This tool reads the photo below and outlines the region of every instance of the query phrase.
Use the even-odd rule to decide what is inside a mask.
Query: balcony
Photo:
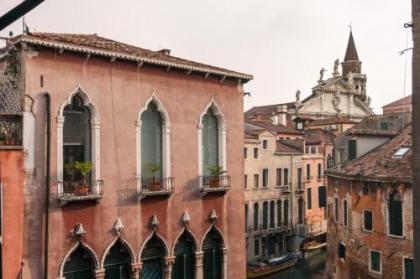
[[[22,146],[22,116],[14,114],[0,114],[0,148],[9,147],[15,147]]]
[[[172,177],[167,177],[165,178],[159,178],[139,179],[139,200],[146,199],[144,198],[151,197],[167,197],[171,195],[174,191],[175,187],[174,178]]]
[[[88,183],[88,185],[82,181],[69,181],[59,182],[59,191],[58,196],[60,203],[60,207],[70,202],[91,201],[97,201],[101,199],[103,195],[103,180],[96,180],[91,182],[93,183]]]
[[[296,184],[296,193],[303,193],[304,191],[304,183],[303,185],[302,181],[298,181]]]
[[[283,193],[290,193],[290,187],[291,189],[290,185],[284,185],[283,188]]]
[[[223,176],[201,176],[199,179],[199,187],[201,194],[202,197],[209,194],[213,193],[224,194],[230,189],[230,176],[226,175],[221,175]]]

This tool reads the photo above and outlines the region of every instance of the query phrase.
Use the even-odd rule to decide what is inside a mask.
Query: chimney
[[[277,124],[284,125],[282,126],[287,126],[287,105],[281,105],[277,106],[277,111],[278,123],[275,124]]]
[[[159,50],[157,51],[166,55],[170,55],[171,51],[170,49],[165,49],[167,48]]]

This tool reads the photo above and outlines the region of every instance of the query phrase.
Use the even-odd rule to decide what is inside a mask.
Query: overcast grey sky
[[[348,24],[352,22],[353,32],[363,71],[368,77],[367,93],[372,97],[372,104],[376,112],[381,112],[381,106],[403,96],[405,56],[399,56],[398,52],[406,48],[407,31],[402,25],[411,19],[410,0],[218,0],[156,0],[152,1],[136,0],[47,0],[24,18],[31,31],[85,33],[96,33],[102,36],[151,49],[170,48],[173,55],[252,74],[256,78],[245,86],[253,95],[245,100],[245,108],[257,105],[293,101],[297,89],[301,89],[303,97],[309,95],[319,76],[319,70],[325,66],[330,76],[335,58],[343,59],[349,32]],[[411,51],[408,56],[406,95],[411,94]],[[16,34],[21,33],[22,25],[20,21],[2,31],[0,36],[6,36],[11,29]],[[15,0],[1,0],[0,13],[4,12],[21,1]],[[409,46],[413,45],[409,37]]]

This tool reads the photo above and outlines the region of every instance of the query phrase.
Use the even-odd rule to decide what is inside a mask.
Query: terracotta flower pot
[[[216,188],[220,187],[220,177],[210,177],[209,180],[209,187],[212,188]]]
[[[157,191],[161,190],[161,182],[159,180],[155,180],[153,179],[149,184],[149,191]]]
[[[80,185],[76,186],[75,192],[77,196],[86,196],[88,194],[89,188],[87,185]]]

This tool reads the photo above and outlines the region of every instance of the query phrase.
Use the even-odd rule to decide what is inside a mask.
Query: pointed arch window
[[[389,196],[388,203],[388,207],[389,229],[389,233],[390,235],[399,236],[403,236],[403,207],[401,195],[397,192],[395,191]]]
[[[95,268],[94,261],[91,254],[85,249],[80,245],[69,257],[66,262],[64,266],[63,273],[63,277],[67,279],[78,279],[82,278],[87,279],[94,279],[94,272]]]
[[[217,105],[212,101],[206,108],[200,117],[198,126],[199,166],[200,185],[200,189],[206,191],[210,188],[217,188],[227,190],[230,185],[230,179],[228,175],[226,175],[226,128],[224,118]]]
[[[160,239],[154,234],[151,239],[147,242],[141,254],[142,269],[141,274],[141,279],[156,278],[163,278],[163,271],[164,259],[166,255],[164,245]]]
[[[173,268],[172,277],[174,279],[180,278],[189,279],[194,279],[195,253],[196,249],[194,241],[188,232],[184,230],[184,232],[178,240],[174,251],[175,260]]]
[[[203,279],[221,279],[224,272],[224,267],[223,263],[224,251],[223,253],[224,244],[223,240],[220,235],[215,228],[212,228],[207,234],[204,239],[202,247],[203,253]]]
[[[102,182],[100,178],[100,123],[98,111],[91,101],[88,95],[79,88],[68,96],[68,98],[60,107],[57,119],[57,170],[58,194],[62,204],[73,200],[96,199],[100,198],[102,191]]]
[[[130,253],[125,245],[121,241],[117,241],[112,247],[109,251],[105,259],[104,267],[105,269],[105,279],[114,279],[112,278],[129,279],[130,277],[130,268],[131,258]]]
[[[138,188],[141,198],[164,192],[168,194],[172,193],[174,189],[174,180],[171,176],[170,143],[170,124],[168,114],[155,94],[152,94],[145,106],[138,114],[137,129],[137,166]]]

